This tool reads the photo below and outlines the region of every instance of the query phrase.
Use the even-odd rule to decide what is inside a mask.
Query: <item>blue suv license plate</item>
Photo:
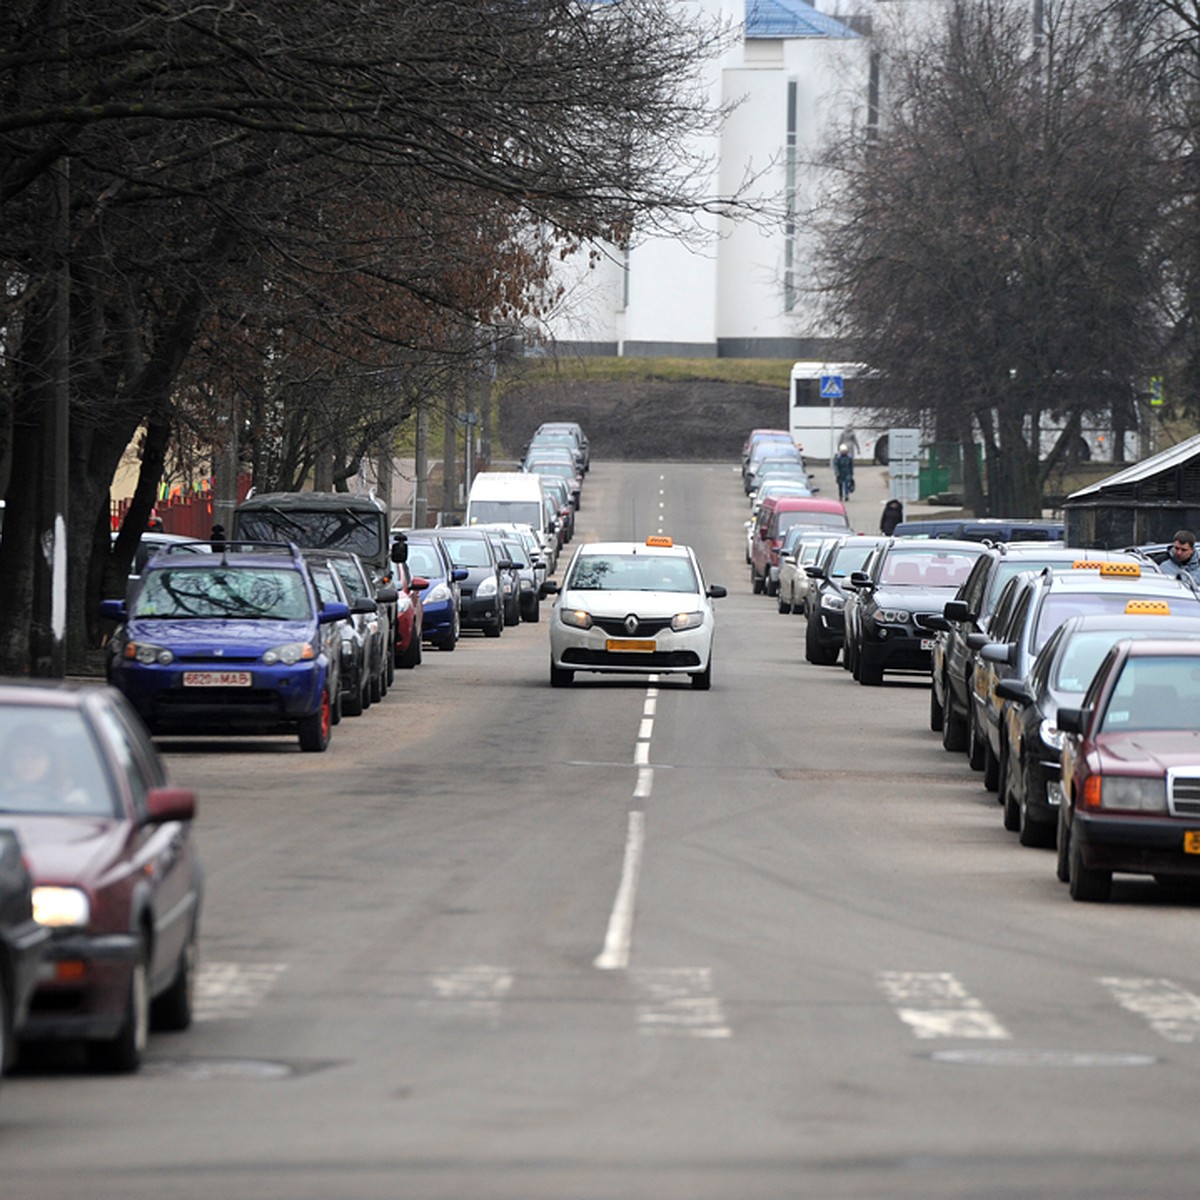
[[[183,687],[250,687],[252,683],[252,673],[247,671],[188,671],[183,673]]]

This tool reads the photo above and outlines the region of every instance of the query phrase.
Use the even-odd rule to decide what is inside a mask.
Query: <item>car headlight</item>
[[[907,624],[910,620],[910,614],[907,610],[895,609],[879,609],[875,615],[876,622],[887,624]]]
[[[270,648],[262,655],[262,661],[269,666],[278,663],[286,665],[293,665],[303,660],[310,660],[316,658],[316,652],[312,644],[308,642],[293,642]]]
[[[175,657],[172,651],[168,648],[148,643],[131,642],[126,643],[124,650],[124,658],[143,664],[154,664],[167,665],[173,662]]]
[[[1044,745],[1050,748],[1061,751],[1064,744],[1064,736],[1052,719],[1044,719],[1040,722],[1039,735]]]
[[[426,595],[425,600],[426,604],[448,602],[452,600],[452,593],[447,583],[443,582],[439,582],[430,589]]]
[[[477,596],[482,597],[493,596],[497,594],[497,583],[494,577],[489,576],[481,582],[476,592]]]
[[[37,886],[32,889],[33,918],[38,924],[48,927],[86,927],[90,920],[90,904],[87,894],[79,888],[53,886]]]
[[[560,620],[567,625],[582,629],[590,629],[593,624],[592,616],[584,610],[561,609],[560,614]]]
[[[1093,776],[1085,782],[1085,800],[1087,807],[1108,811],[1121,811],[1163,813],[1167,811],[1165,778],[1159,777],[1136,777],[1113,775],[1109,776]]]
[[[832,611],[843,611],[845,607],[845,598],[839,594],[829,591],[822,593],[820,600],[820,607]]]
[[[671,629],[676,632],[699,627],[703,624],[704,614],[700,611],[677,613],[671,620]]]

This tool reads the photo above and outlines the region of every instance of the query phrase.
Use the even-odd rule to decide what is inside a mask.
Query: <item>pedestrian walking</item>
[[[839,447],[833,463],[839,498],[842,502],[846,501],[854,490],[854,460],[847,444],[842,442]]]

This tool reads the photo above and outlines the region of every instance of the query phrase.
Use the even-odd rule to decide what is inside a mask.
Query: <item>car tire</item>
[[[13,1004],[8,973],[0,970],[0,1078],[10,1070],[16,1055],[16,1045],[13,1024]]]
[[[952,752],[961,752],[967,748],[968,740],[968,731],[966,718],[960,716],[948,689],[944,693],[945,697],[942,732],[942,743],[945,750]]]
[[[540,604],[536,592],[531,594],[531,602],[525,604],[521,607],[520,616],[521,620],[526,623],[538,623],[540,616]]]
[[[414,628],[413,635],[407,648],[398,653],[396,665],[402,669],[412,669],[421,662],[421,638]]]
[[[1058,816],[1057,835],[1056,874],[1059,881],[1063,883],[1069,882],[1069,852],[1070,832],[1066,824],[1065,816],[1061,808]]]
[[[977,720],[974,715],[973,706],[967,719],[968,729],[968,763],[972,770],[979,771],[984,770],[984,751],[985,739],[980,736]]]
[[[343,715],[354,717],[362,715],[364,710],[362,689],[356,686],[342,696],[341,707]]]
[[[369,681],[370,697],[371,703],[378,703],[382,701],[385,693],[385,688],[383,678],[381,673],[371,675]]]
[[[502,613],[493,623],[488,625],[483,628],[483,633],[485,637],[492,638],[499,638],[502,634],[504,630],[504,621]]]
[[[932,732],[939,732],[943,730],[944,722],[944,712],[943,707],[938,698],[936,689],[931,681],[930,694],[929,726]]]
[[[1011,752],[1006,741],[1001,748],[998,773],[999,785],[999,799],[1003,809],[1003,825],[1008,832],[1018,832],[1020,824],[1020,801],[1011,785]]]
[[[149,1006],[147,968],[147,949],[143,942],[130,973],[129,990],[120,1028],[112,1039],[87,1041],[85,1053],[89,1069],[112,1074],[126,1074],[135,1072],[140,1066],[147,1044],[149,1029]]]
[[[764,587],[764,580],[758,576],[752,566],[751,571],[751,581],[753,594],[762,594]]]
[[[793,608],[792,604],[790,600],[784,601],[782,589],[777,589],[777,612],[782,615],[787,615],[791,613]]]
[[[574,676],[574,670],[559,668],[551,664],[550,669],[550,685],[553,687],[564,687],[568,686],[572,683]]]
[[[992,792],[998,792],[1000,780],[1000,766],[998,758],[985,735],[983,742],[984,747],[983,756],[983,785],[986,790]]]
[[[710,690],[712,682],[712,662],[711,656],[703,671],[694,674],[690,677],[692,687],[697,690]]]
[[[301,719],[298,725],[298,739],[302,752],[324,752],[328,747],[330,741],[331,721],[331,705],[327,683],[323,688],[320,706],[316,712]]]
[[[805,640],[805,655],[808,662],[818,665],[831,665],[836,661],[837,655],[836,649],[832,652],[821,644],[815,617],[808,621]]]
[[[856,676],[860,685],[871,687],[878,687],[882,685],[884,672],[883,665],[872,663],[861,657],[856,657],[856,665],[857,669]]]
[[[180,955],[175,976],[168,988],[152,1001],[150,1013],[151,1028],[157,1031],[170,1032],[182,1031],[190,1027],[193,1018],[196,972],[198,955],[196,931],[193,929]]]
[[[1021,799],[1018,816],[1018,840],[1022,846],[1041,848],[1050,848],[1056,845],[1056,825],[1052,822],[1037,821],[1031,818],[1029,810],[1028,799],[1035,787],[1042,783],[1039,772],[1035,783],[1035,771],[1031,768],[1022,782]]]
[[[1072,836],[1068,852],[1068,882],[1071,899],[1082,902],[1103,903],[1108,901],[1111,894],[1112,872],[1084,867],[1078,842]]]

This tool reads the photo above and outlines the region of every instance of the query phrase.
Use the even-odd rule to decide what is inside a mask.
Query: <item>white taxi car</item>
[[[576,671],[634,674],[687,674],[698,690],[711,687],[714,620],[711,600],[727,595],[724,586],[706,585],[696,556],[688,546],[675,545],[669,537],[651,536],[644,542],[601,542],[585,544],[575,552],[561,585],[551,582],[543,586],[543,594],[558,594],[550,622],[550,683],[557,687],[570,685]]]

